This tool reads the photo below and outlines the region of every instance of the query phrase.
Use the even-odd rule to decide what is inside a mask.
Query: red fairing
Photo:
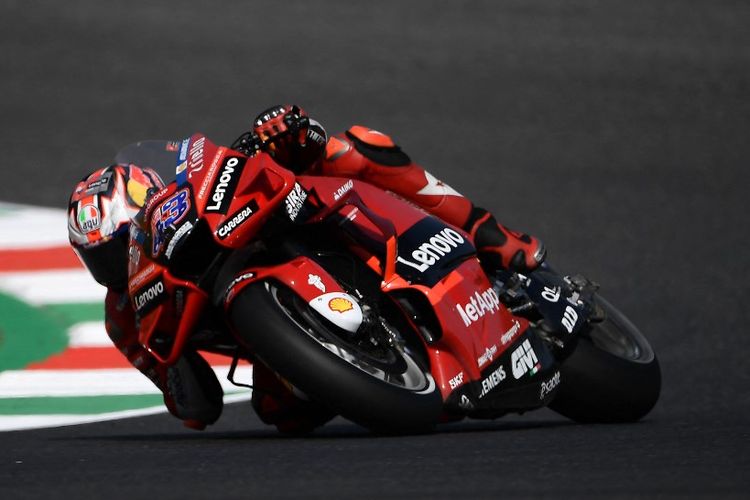
[[[418,284],[397,273],[390,275],[380,261],[370,267],[384,274],[383,291],[390,292],[411,288],[423,293],[432,305],[444,334],[438,342],[426,346],[431,363],[433,375],[445,399],[452,392],[465,383],[481,379],[481,371],[502,354],[528,327],[526,320],[514,318],[500,303],[475,255],[471,253],[469,258],[432,286]],[[403,247],[399,247],[398,255],[402,262],[409,257],[409,247],[403,237],[411,229],[432,218],[424,211],[367,183],[350,179],[301,176],[297,180],[307,190],[315,192],[317,198],[325,208],[314,219],[322,219],[337,210],[371,239],[385,244],[390,240],[399,240]],[[448,226],[455,236],[469,241],[469,235],[459,228]],[[353,252],[358,254],[368,262],[378,259],[351,248]],[[372,217],[381,217],[387,221],[386,228],[373,222]]]
[[[418,287],[428,298],[436,312],[444,333],[440,340],[429,347],[428,352],[431,360],[432,372],[445,397],[464,383],[481,379],[481,372],[504,352],[528,327],[528,321],[513,316],[499,301],[498,297],[483,273],[476,259],[469,259],[432,288]]]
[[[231,305],[232,299],[244,288],[254,282],[272,278],[295,290],[298,295],[308,302],[325,293],[338,292],[344,292],[336,280],[320,265],[306,257],[301,256],[283,264],[271,267],[259,268],[250,268],[238,273],[234,280],[228,285],[224,295],[224,305],[227,310]]]
[[[356,193],[357,197],[361,199],[364,204],[378,214],[388,219],[394,226],[397,233],[402,233],[426,216],[425,212],[404,200],[386,194],[380,189],[362,181],[337,177],[298,176],[297,180],[306,190],[314,190],[319,200],[327,207],[339,207],[349,193]],[[317,218],[323,218],[329,212],[321,212]]]
[[[191,138],[189,159],[186,172],[187,182],[192,185],[198,210],[198,216],[204,218],[214,232],[216,241],[219,245],[230,248],[239,248],[247,244],[294,186],[294,174],[280,166],[266,153],[261,152],[249,158],[238,152],[225,147],[218,147],[201,135],[197,134]]]

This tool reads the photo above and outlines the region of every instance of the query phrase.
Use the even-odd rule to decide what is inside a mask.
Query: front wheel
[[[578,422],[603,423],[634,422],[642,418],[652,409],[659,397],[661,385],[660,367],[656,355],[646,339],[628,319],[606,300],[597,295],[594,299],[597,320],[591,322],[589,330],[579,340],[575,350],[561,367],[562,382],[557,395],[549,406],[553,410]]]
[[[234,300],[229,317],[239,338],[269,366],[310,397],[332,408],[345,417],[361,425],[380,432],[411,432],[428,430],[436,424],[442,409],[442,396],[432,377],[417,356],[397,340],[400,335],[381,318],[370,318],[363,336],[353,338],[322,317],[292,290],[274,282],[261,282],[247,286]],[[393,342],[384,342],[385,334],[396,337]],[[384,327],[386,332],[369,331]]]

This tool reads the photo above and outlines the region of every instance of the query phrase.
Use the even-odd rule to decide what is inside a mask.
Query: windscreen
[[[175,174],[176,160],[181,141],[177,140],[143,140],[129,145],[120,150],[115,157],[114,162],[120,164],[134,164],[140,167],[149,167],[156,171],[166,184],[174,180]]]

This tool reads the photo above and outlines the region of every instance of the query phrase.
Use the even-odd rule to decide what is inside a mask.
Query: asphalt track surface
[[[750,486],[748,330],[749,245],[746,203],[750,174],[750,8],[746,2],[528,1],[484,2],[227,2],[205,11],[202,2],[26,2],[6,0],[0,6],[0,199],[62,207],[76,178],[109,161],[119,147],[139,139],[182,137],[200,129],[218,142],[230,142],[259,110],[276,102],[299,102],[332,131],[360,122],[391,133],[414,158],[509,225],[542,236],[558,269],[584,272],[604,286],[604,293],[633,319],[652,341],[663,366],[663,393],[659,404],[643,422],[634,425],[578,426],[548,411],[487,422],[462,422],[421,437],[376,437],[340,419],[307,438],[287,438],[262,425],[247,406],[230,406],[217,426],[201,434],[183,429],[167,415],[48,430],[0,434],[0,498],[39,498],[364,497],[459,498],[613,496],[745,497]]]

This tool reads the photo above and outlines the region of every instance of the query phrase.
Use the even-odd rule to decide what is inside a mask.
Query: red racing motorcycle
[[[649,413],[660,393],[660,369],[653,349],[633,324],[597,293],[597,285],[580,276],[561,276],[546,264],[531,273],[500,272],[491,282],[483,271],[467,234],[390,193],[352,179],[294,175],[262,151],[248,157],[198,134],[178,142],[147,141],[126,147],[115,160],[158,168],[166,157],[176,172],[176,180],[150,197],[131,229],[129,291],[139,322],[140,341],[161,363],[174,364],[186,347],[229,355],[235,367],[239,360],[264,363],[309,398],[351,420],[376,431],[403,432],[426,430],[438,423],[467,417],[492,418],[546,406],[579,422],[632,422]]]

